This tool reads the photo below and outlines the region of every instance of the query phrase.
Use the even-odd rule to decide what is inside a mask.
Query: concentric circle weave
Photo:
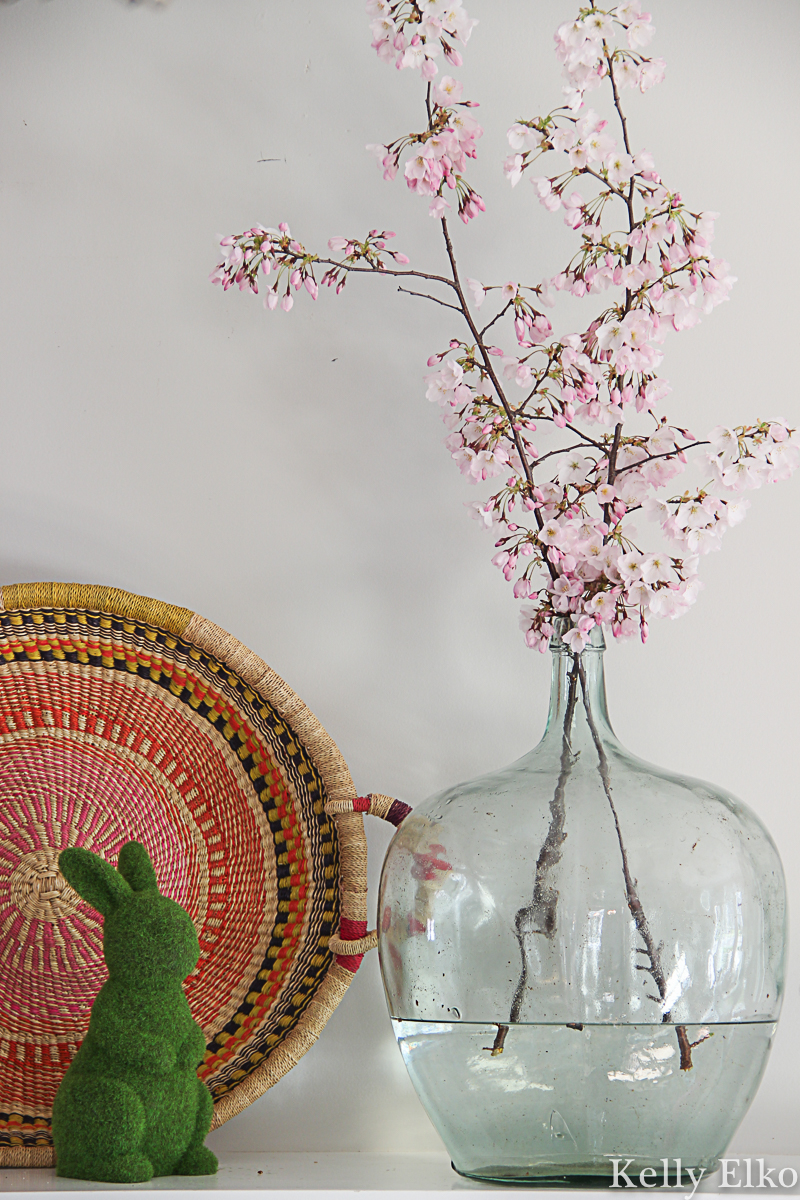
[[[366,918],[366,859],[362,816],[355,811],[326,816],[325,803],[351,800],[356,792],[338,749],[306,707],[266,664],[223,630],[189,611],[109,588],[40,584],[4,587],[0,593],[0,1164],[44,1165],[53,1161],[50,1112],[57,1086],[86,1032],[91,1004],[106,976],[102,953],[102,919],[71,890],[57,870],[58,853],[67,846],[84,846],[115,863],[122,843],[133,838],[145,844],[154,862],[161,891],[187,908],[198,930],[202,958],[184,986],[193,1014],[207,1035],[207,1051],[200,1072],[215,1098],[215,1126],[237,1113],[281,1077],[312,1044],[349,984],[359,958],[332,955],[327,946],[341,921]]]

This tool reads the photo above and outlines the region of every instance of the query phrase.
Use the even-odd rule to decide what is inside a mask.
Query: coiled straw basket
[[[198,929],[202,958],[185,985],[190,1006],[208,1041],[201,1073],[215,1098],[215,1127],[244,1108],[286,1073],[315,1041],[374,938],[366,935],[366,847],[361,813],[351,811],[356,791],[337,747],[310,711],[273,670],[228,633],[191,611],[111,588],[68,584],[22,584],[0,591],[0,1165],[48,1165],[54,1161],[49,1117],[56,1089],[87,1028],[91,1003],[105,978],[99,915],[79,899],[57,871],[58,854],[65,846],[83,845],[115,863],[121,844],[133,837],[148,846],[162,891],[186,907]]]

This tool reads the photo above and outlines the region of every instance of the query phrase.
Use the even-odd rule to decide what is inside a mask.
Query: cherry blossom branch
[[[533,470],[549,458],[557,456],[559,457],[566,453],[575,450],[583,449],[585,442],[580,442],[573,446],[561,447],[538,456],[531,464]]]
[[[531,466],[515,421],[515,415],[510,406],[491,362],[490,356],[470,311],[461,285],[454,251],[447,224],[446,218],[442,217],[441,224],[447,252],[453,275],[454,285],[460,300],[462,312],[481,354],[482,367],[492,382],[507,419],[511,437],[513,441],[526,479],[529,499],[533,503],[534,484]],[[557,574],[553,563],[548,558],[545,562],[552,579],[555,580]],[[534,509],[535,520],[541,530],[544,523],[540,513]]]
[[[440,305],[450,309],[460,314],[462,310],[457,306],[449,303],[427,293],[418,292],[399,286],[397,291],[410,295],[429,299]]]
[[[382,61],[418,71],[424,84],[426,127],[371,148],[389,181],[398,175],[441,224],[451,276],[412,269],[406,256],[386,247],[395,234],[373,228],[362,241],[334,236],[327,245],[341,258],[320,258],[293,239],[286,224],[222,238],[223,257],[210,278],[216,283],[257,294],[259,277],[270,280],[264,306],[289,311],[301,289],[318,298],[317,267],[325,272],[321,281],[339,294],[352,274],[377,274],[447,286],[453,302],[399,284],[398,291],[433,301],[463,317],[472,341],[455,338],[428,359],[427,398],[441,407],[448,452],[473,484],[501,477],[489,498],[467,506],[471,516],[492,533],[495,564],[523,603],[519,622],[527,645],[544,652],[557,628],[572,657],[558,781],[550,806],[550,824],[538,857],[531,903],[517,912],[516,932],[523,963],[507,1023],[498,1024],[492,1054],[501,1054],[510,1024],[518,1019],[528,981],[524,938],[555,935],[558,895],[553,879],[564,838],[566,786],[575,760],[570,741],[580,685],[604,791],[615,825],[629,910],[643,945],[637,948],[663,1008],[667,993],[663,965],[631,872],[613,797],[609,763],[591,711],[580,656],[596,625],[610,627],[614,637],[647,636],[650,616],[678,617],[692,605],[700,587],[697,564],[745,514],[743,490],[788,477],[800,462],[792,431],[780,418],[714,428],[704,440],[667,421],[663,406],[671,388],[659,375],[664,339],[692,327],[727,298],[735,279],[725,261],[712,255],[715,213],[692,213],[679,192],[664,185],[648,150],[634,152],[620,96],[626,86],[645,92],[664,78],[664,62],[641,53],[655,31],[639,0],[623,0],[604,10],[594,1],[556,31],[556,52],[565,72],[565,101],[544,116],[517,121],[508,129],[509,154],[503,169],[512,187],[547,154],[561,157],[550,175],[528,177],[542,206],[560,214],[579,242],[563,271],[532,286],[510,280],[489,286],[460,274],[446,218],[452,200],[465,225],[486,208],[465,175],[483,132],[457,78],[439,74],[437,59],[457,70],[474,25],[457,0],[449,8],[434,0],[367,0],[374,48]],[[561,293],[593,300],[609,291],[584,329],[556,331],[544,311],[555,306]],[[620,148],[605,119],[586,103],[592,89],[609,87],[623,135]],[[628,516],[642,511],[654,521],[667,547],[643,551]],[[688,453],[701,448],[702,485],[690,480],[682,494],[658,493],[688,467]],[[488,292],[500,288],[501,308],[480,330],[475,316]],[[692,1047],[684,1025],[675,1025],[682,1071],[690,1069]],[[616,198],[626,204],[627,230],[618,228]],[[489,329],[502,345],[487,345]]]
[[[659,459],[673,457],[676,452],[680,454],[703,445],[711,445],[711,442],[707,440],[700,440],[685,446],[675,446],[675,451],[665,452],[658,454],[650,454],[637,461],[619,469],[615,474],[615,478],[620,476],[627,471],[640,468],[645,463],[655,461]]]
[[[448,228],[446,218],[442,217],[441,224],[447,252],[453,274],[453,282],[459,298],[463,315],[481,353],[483,368],[491,380],[508,420],[512,437],[524,471],[531,496],[534,488],[533,479],[529,462],[518,432],[514,427],[514,415],[492,365],[490,357],[467,304],[460,281],[453,247]]]
[[[622,430],[622,424],[620,421],[615,428],[614,437],[611,450],[608,456],[608,468],[606,480],[609,486],[613,486],[616,475],[616,464],[619,448]],[[606,525],[609,525],[611,506],[608,502],[603,507],[603,518]]]
[[[225,256],[212,275],[213,281],[257,293],[259,273],[273,278],[264,305],[289,311],[300,288],[317,298],[316,266],[338,294],[352,274],[378,274],[447,286],[454,302],[402,285],[398,289],[461,314],[473,343],[456,338],[428,360],[427,397],[441,406],[447,448],[463,474],[476,484],[500,475],[506,479],[488,499],[468,505],[469,514],[495,533],[493,561],[522,601],[521,626],[528,646],[545,650],[558,615],[572,622],[563,638],[574,653],[583,649],[595,624],[609,625],[614,636],[647,635],[649,616],[681,616],[700,590],[697,562],[741,519],[748,503],[735,494],[790,475],[800,462],[792,431],[781,419],[715,429],[703,440],[668,422],[662,406],[671,388],[658,374],[665,336],[690,328],[726,298],[735,279],[711,250],[715,214],[691,212],[679,192],[664,185],[647,150],[634,151],[621,99],[625,86],[646,91],[664,78],[664,62],[642,53],[655,31],[639,0],[624,0],[605,10],[593,2],[556,30],[556,52],[564,67],[566,101],[543,116],[516,121],[507,132],[512,151],[503,168],[512,186],[545,155],[562,155],[560,168],[532,182],[540,202],[552,213],[560,211],[580,243],[563,271],[534,285],[490,285],[460,276],[445,216],[454,197],[465,224],[486,208],[464,176],[482,133],[458,79],[438,73],[437,58],[457,69],[474,24],[457,2],[445,11],[437,0],[367,0],[375,51],[399,69],[417,69],[424,83],[426,127],[372,148],[389,180],[401,172],[408,190],[427,201],[429,214],[441,220],[451,276],[409,268],[406,256],[386,248],[392,234],[372,229],[364,240],[332,238],[328,246],[342,257],[321,259],[292,239],[286,224],[273,231],[260,226],[222,241]],[[560,292],[590,298],[620,288],[582,332],[556,332],[543,310],[556,304]],[[670,549],[641,552],[626,517],[639,510],[655,520]],[[666,501],[656,494],[689,466],[689,452],[703,448],[703,482]],[[621,128],[621,147],[610,133],[607,120],[586,105],[588,92],[607,85]],[[501,290],[501,307],[480,330],[475,315],[490,290]],[[609,227],[614,197],[626,205],[627,231]],[[486,344],[489,329],[510,332],[514,351]],[[531,440],[538,430],[553,441],[539,449]],[[539,565],[549,577],[540,587],[533,579]],[[593,194],[567,190],[582,180]],[[524,399],[514,404],[513,388],[523,388]],[[643,434],[640,418],[656,426]],[[614,431],[594,434],[597,424]]]
[[[607,54],[606,59],[609,77],[611,83],[614,105],[618,113],[621,124],[625,149],[627,154],[631,156],[631,149],[628,134],[626,119],[622,111],[620,99],[614,74],[613,64],[613,60],[611,56]]]
[[[585,667],[578,653],[574,657],[580,678],[581,689],[587,720],[598,758],[598,768],[603,788],[611,810],[621,857],[627,904],[637,930],[645,945],[637,951],[646,955],[649,965],[636,967],[647,971],[651,976],[658,991],[658,997],[647,997],[662,1005],[662,1023],[671,1022],[671,1013],[663,1008],[667,992],[666,980],[661,959],[661,946],[655,944],[638,892],[636,879],[632,876],[615,804],[613,799],[609,763],[603,744],[596,726],[588,693]],[[676,1031],[680,1052],[680,1070],[692,1069],[691,1049],[684,1025],[677,1025]]]
[[[622,200],[628,206],[628,198],[624,192],[619,188],[615,187],[609,183],[607,178],[591,168],[586,167],[581,173],[596,179],[607,189],[608,193],[616,196]]]
[[[631,873],[617,813],[613,798],[608,760],[594,720],[588,694],[585,668],[579,655],[574,655],[577,662],[583,700],[590,732],[598,755],[598,768],[603,788],[611,810],[621,857],[628,906],[644,945],[649,964],[648,970],[659,993],[658,1001],[663,1001],[666,995],[666,981],[660,957],[660,949],[653,939],[645,913],[638,895],[637,884]]]
[[[583,445],[590,445],[603,453],[607,451],[607,446],[592,437],[572,424],[569,424],[565,427],[568,428],[571,434],[580,438]],[[552,423],[554,418],[545,416],[537,416],[537,421],[540,421]],[[554,452],[557,454],[562,454],[576,447],[565,448],[560,448]]]
[[[700,1036],[694,1041],[690,1041],[684,1025],[677,1025],[676,1031],[680,1052],[680,1070],[688,1070],[692,1069],[692,1050],[713,1035],[710,1031],[701,1031]]]
[[[479,336],[482,338],[491,327],[506,314],[513,305],[513,301],[509,301],[496,315],[479,332]]]
[[[521,954],[521,973],[513,996],[509,1017],[509,1024],[518,1023],[528,984],[528,961],[525,944],[526,939],[538,934],[552,941],[557,928],[558,890],[550,880],[562,856],[562,848],[567,835],[564,831],[566,812],[565,798],[567,783],[577,756],[572,750],[571,741],[572,728],[578,693],[579,656],[575,655],[572,659],[562,734],[562,744],[559,773],[550,806],[550,822],[536,862],[533,891],[530,903],[517,912],[515,920],[515,934]],[[500,1025],[491,1051],[493,1055],[501,1054],[509,1026]]]
[[[316,261],[323,265],[327,265],[351,273],[360,273],[379,274],[397,277],[414,277],[437,282],[453,287],[453,281],[445,276],[423,272],[416,270],[396,270],[384,266],[376,267],[360,267],[349,265],[344,262],[330,259],[315,258]]]

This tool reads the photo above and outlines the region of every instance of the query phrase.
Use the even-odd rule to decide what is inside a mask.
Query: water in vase
[[[674,1182],[674,1159],[681,1158],[684,1169],[702,1167],[710,1175],[749,1105],[761,1077],[775,1029],[774,1021],[684,1026],[695,1064],[693,1070],[680,1070],[681,1051],[675,1026],[664,1023],[608,1025],[519,1024],[510,1026],[497,1053],[498,1026],[474,1023],[395,1020],[392,1025],[414,1086],[445,1144],[459,1156],[453,1165],[465,1175],[514,1181],[613,1175],[613,1160],[633,1160],[627,1172],[633,1180],[646,1166],[655,1169],[660,1183],[667,1157]]]

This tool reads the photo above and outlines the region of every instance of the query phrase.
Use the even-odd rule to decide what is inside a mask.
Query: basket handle
[[[359,967],[364,954],[377,946],[378,938],[377,930],[367,931],[367,922],[365,918],[366,894],[342,891],[341,895],[342,913],[338,932],[329,937],[328,947],[341,966],[354,973]],[[369,814],[379,817],[398,828],[412,810],[410,806],[396,799],[381,794],[371,793],[366,796],[330,801],[325,806],[325,813],[332,816],[353,813]]]

